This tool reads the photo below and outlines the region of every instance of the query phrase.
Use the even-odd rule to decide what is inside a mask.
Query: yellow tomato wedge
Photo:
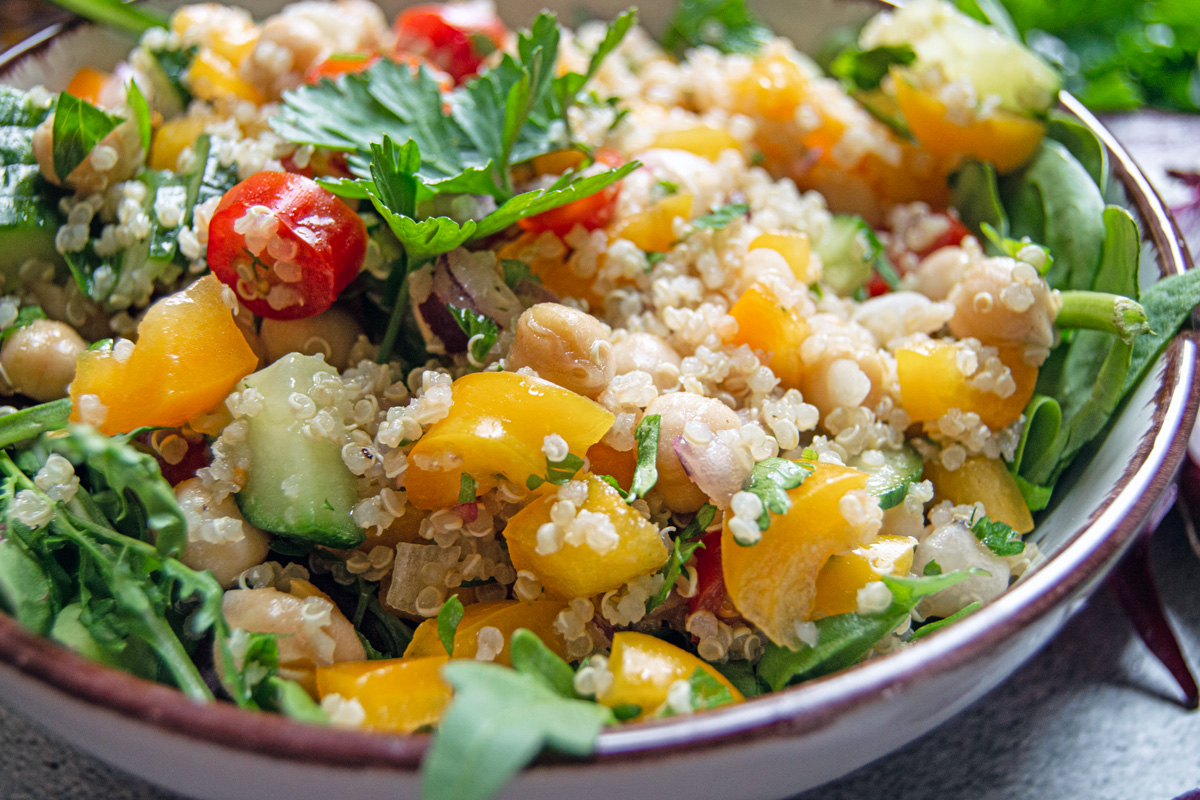
[[[679,193],[661,199],[649,208],[631,215],[616,228],[614,235],[629,240],[642,250],[648,252],[667,252],[675,243],[674,222],[676,218],[691,219],[693,196],[687,193]]]
[[[239,76],[237,70],[226,58],[210,48],[201,48],[187,72],[187,82],[193,93],[199,98],[210,101],[220,98],[229,98],[249,101],[257,105],[265,103],[265,97],[259,89]]]
[[[727,512],[721,543],[723,576],[729,596],[743,616],[760,627],[774,643],[785,646],[797,646],[800,641],[795,625],[811,618],[817,590],[818,575],[831,556],[851,551],[862,545],[862,530],[844,519],[839,503],[848,492],[865,488],[868,475],[848,467],[818,462],[812,465],[814,471],[801,485],[787,492],[793,505],[785,515],[772,515],[770,526],[757,544],[747,547],[738,544],[728,525],[731,515]]]
[[[138,326],[138,339],[131,352],[111,347],[85,351],[80,357],[70,391],[73,403],[72,420],[91,422],[109,436],[143,426],[175,427],[221,403],[238,381],[257,367],[257,358],[237,326],[223,297],[223,285],[210,274],[183,290],[154,303]]]
[[[957,364],[962,345],[954,342],[926,339],[906,344],[895,351],[903,408],[915,423],[936,420],[952,409],[976,413],[985,424],[994,431],[1004,427],[1019,417],[1033,393],[1037,378],[1037,368],[1026,363],[1017,347],[999,347],[999,358],[1011,371],[1017,389],[1005,399],[992,392],[974,388]]]
[[[820,275],[812,268],[811,245],[808,235],[802,232],[783,231],[760,234],[751,242],[748,249],[753,250],[762,248],[774,250],[782,255],[790,268],[797,281],[803,284],[809,284],[819,279]]]
[[[871,582],[879,580],[882,575],[905,576],[910,572],[917,539],[908,536],[880,535],[876,541],[845,554],[831,556],[818,574],[812,615],[814,619],[854,612],[857,608],[857,592]]]
[[[530,475],[545,476],[547,459],[541,450],[546,436],[557,433],[567,442],[570,452],[581,456],[605,434],[615,419],[611,413],[593,401],[542,379],[508,372],[471,373],[456,380],[452,387],[452,404],[448,415],[430,428],[411,451],[405,482],[409,502],[421,509],[447,508],[457,502],[463,473],[473,475],[479,495],[496,487],[498,476],[523,487]]]
[[[979,456],[974,456],[967,459],[959,469],[951,471],[945,468],[938,459],[929,459],[925,465],[925,475],[934,485],[935,501],[948,500],[956,504],[971,504],[977,501],[982,502],[989,518],[1006,524],[1022,535],[1032,530],[1034,526],[1033,519],[1016,482],[1003,461]]]
[[[798,388],[803,380],[803,362],[800,355],[800,347],[811,331],[808,322],[799,315],[782,307],[771,290],[761,284],[757,284],[744,292],[729,312],[738,323],[738,331],[727,340],[734,345],[746,344],[753,349],[769,356],[768,365],[786,388]]]
[[[465,606],[463,617],[457,626],[453,642],[453,659],[474,658],[478,649],[478,634],[486,627],[497,628],[504,638],[503,648],[494,661],[508,666],[511,636],[517,629],[526,628],[533,632],[553,651],[566,659],[566,646],[561,634],[554,629],[555,618],[567,606],[564,602],[545,600],[526,602],[505,600],[501,601],[476,603]],[[405,658],[446,655],[446,651],[438,632],[437,619],[429,619],[419,625],[414,632],[413,638],[404,654]]]
[[[645,718],[660,708],[666,701],[671,684],[680,680],[689,680],[698,668],[702,670],[730,691],[734,703],[743,701],[744,697],[728,680],[710,665],[697,657],[656,637],[636,632],[619,632],[614,635],[608,665],[613,677],[612,686],[596,700],[607,707],[635,705],[641,708],[640,718]]]
[[[365,726],[377,730],[409,734],[421,728],[437,724],[452,696],[452,688],[440,678],[439,670],[448,660],[444,652],[441,656],[348,662],[317,668],[316,685],[320,699],[333,695],[358,702],[366,713]]]
[[[740,151],[741,143],[726,130],[705,126],[695,127],[673,131],[666,131],[657,135],[652,142],[652,147],[687,151],[711,161],[716,161],[724,151],[731,149]]]
[[[618,588],[632,579],[655,572],[666,562],[669,554],[656,527],[625,502],[614,488],[594,475],[580,475],[579,479],[587,481],[588,498],[578,512],[599,515],[616,531],[617,539],[610,550],[597,551],[588,541],[576,544],[565,541],[554,553],[538,553],[538,528],[551,521],[551,510],[558,498],[555,493],[535,500],[510,519],[504,533],[514,568],[533,572],[546,588],[548,594],[564,599],[587,597]]]

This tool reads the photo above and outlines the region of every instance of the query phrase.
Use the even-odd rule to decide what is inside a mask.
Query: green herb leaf
[[[546,478],[535,475],[530,475],[526,482],[527,488],[532,491],[547,482],[556,485],[563,485],[570,481],[583,466],[584,459],[569,452],[566,457],[560,461],[551,461],[547,459]]]
[[[1024,551],[1025,544],[1020,535],[1004,522],[994,521],[985,516],[975,521],[971,527],[972,533],[994,554],[1000,557],[1006,557],[1018,555]]]
[[[1054,261],[1050,251],[1046,248],[1031,241],[1028,237],[1018,240],[1002,236],[992,225],[984,221],[979,224],[983,234],[988,242],[1001,254],[1016,259],[1021,251],[1027,247],[1036,247],[1043,253],[1045,259],[1044,263],[1038,270],[1040,274],[1044,275],[1052,268]]]
[[[927,577],[932,576],[937,576],[943,574],[943,571],[939,563],[935,560],[931,560],[925,564],[922,574]]]
[[[437,625],[438,635],[448,655],[453,655],[454,639],[457,628],[464,615],[464,608],[456,593],[444,602],[437,616]]]
[[[967,161],[950,179],[954,207],[958,212],[963,223],[983,242],[988,238],[983,225],[989,226],[1000,238],[1007,238],[1009,229],[1007,213],[1000,198],[998,178],[995,169],[991,164],[975,161]]]
[[[687,50],[702,46],[710,46],[724,53],[757,54],[773,34],[748,8],[745,0],[681,0],[662,38],[663,48],[681,58]]]
[[[90,154],[97,145],[123,121],[120,117],[110,115],[89,103],[66,92],[61,92],[56,103],[52,132],[53,140],[52,152],[54,171],[60,180],[66,181],[70,175]]]
[[[38,634],[47,634],[53,620],[54,610],[50,602],[52,590],[50,580],[36,558],[16,538],[0,539],[0,607],[25,627]]]
[[[422,797],[426,800],[486,800],[494,795],[545,746],[576,756],[590,755],[602,727],[615,721],[611,710],[591,702],[564,698],[548,687],[541,677],[521,673],[496,664],[462,660],[449,662],[442,669],[442,677],[455,688],[453,699],[434,736],[422,765]]]
[[[719,207],[712,212],[692,220],[691,224],[694,230],[721,230],[737,219],[746,216],[749,212],[749,205],[745,203],[731,203]]]
[[[905,66],[916,60],[916,54],[909,45],[884,45],[868,50],[862,50],[855,46],[848,48],[840,53],[830,65],[830,74],[841,81],[849,91],[870,91],[878,88],[892,66]]]
[[[465,308],[461,309],[451,305],[447,305],[448,310],[468,339],[468,356],[473,365],[482,367],[499,334],[499,328],[495,321],[488,317]]]
[[[760,529],[764,531],[770,526],[770,513],[779,515],[786,514],[791,507],[791,501],[786,491],[800,486],[815,470],[813,465],[781,458],[768,458],[756,464],[744,486],[744,490],[758,496],[762,503],[764,511],[757,521]]]
[[[1140,337],[1134,342],[1130,366],[1124,383],[1123,394],[1127,393],[1140,382],[1167,344],[1191,316],[1193,310],[1200,301],[1200,270],[1191,270],[1181,275],[1170,276],[1155,283],[1144,292],[1141,299],[1152,334]]]
[[[136,122],[143,149],[148,155],[150,150],[152,131],[151,115],[149,105],[136,81],[132,80],[128,83],[127,92],[128,103]]]
[[[503,279],[508,288],[515,290],[518,285],[524,281],[532,281],[541,284],[541,279],[532,273],[530,265],[523,261],[511,259],[504,259],[500,261],[503,274]]]
[[[733,703],[734,699],[732,692],[723,684],[701,667],[697,667],[688,680],[691,691],[691,704],[694,711],[702,711]]]
[[[510,640],[510,659],[513,667],[517,672],[535,677],[560,696],[571,699],[577,698],[573,683],[574,673],[569,664],[546,646],[538,636],[530,630],[522,628],[513,633]]]
[[[631,502],[639,496],[643,496],[652,489],[658,480],[657,463],[657,456],[660,431],[661,415],[646,415],[635,428],[635,437],[637,445],[637,462],[630,490],[626,498],[626,502]]]
[[[664,603],[672,590],[685,564],[691,559],[698,548],[704,547],[702,539],[716,517],[717,507],[707,503],[698,510],[690,524],[675,536],[670,557],[662,569],[664,580],[662,587],[647,601],[647,612],[651,611]]]
[[[948,617],[925,624],[913,631],[910,641],[916,641],[962,619],[980,609],[983,604],[979,601],[975,601],[956,612]]]
[[[169,21],[165,14],[143,3],[127,2],[120,0],[52,0],[55,4],[66,10],[104,26],[132,34],[140,34],[154,27],[167,28]]]
[[[476,500],[476,484],[474,479],[468,472],[463,472],[460,479],[459,503],[474,503]]]
[[[0,331],[0,342],[5,341],[20,329],[26,327],[36,320],[47,318],[41,307],[36,305],[24,306],[19,309],[17,316],[13,323],[9,326]]]

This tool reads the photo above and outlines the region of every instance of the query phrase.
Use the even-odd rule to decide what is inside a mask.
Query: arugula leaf
[[[783,515],[791,508],[791,501],[786,491],[800,486],[814,471],[814,465],[776,457],[757,462],[743,488],[747,492],[757,495],[762,502],[763,511],[757,521],[760,530],[766,531],[770,524],[770,514]]]
[[[949,616],[923,625],[913,631],[910,641],[916,641],[962,619],[980,609],[983,604],[979,601],[975,601]]]
[[[687,50],[702,46],[710,46],[724,53],[757,54],[773,34],[748,8],[745,0],[680,0],[662,38],[662,46],[677,57],[683,57]]]
[[[730,203],[719,207],[713,211],[692,220],[691,225],[694,230],[721,230],[737,219],[743,217],[749,213],[749,205],[745,203]]]
[[[635,429],[635,437],[637,444],[637,462],[631,486],[626,498],[628,503],[640,496],[644,496],[657,483],[658,475],[656,463],[661,421],[661,415],[656,414],[644,416]]]
[[[457,628],[464,615],[464,606],[456,593],[444,602],[437,616],[437,628],[439,638],[445,648],[448,655],[453,655],[454,639]]]
[[[573,686],[574,673],[569,664],[543,643],[537,635],[528,629],[520,628],[513,633],[510,639],[510,659],[513,667],[517,672],[535,677],[560,696],[571,699],[579,698]]]
[[[674,537],[672,552],[662,571],[665,580],[662,586],[647,602],[647,613],[664,603],[672,590],[684,566],[692,557],[697,549],[704,547],[702,539],[716,517],[717,507],[707,503],[698,510],[690,524]]]
[[[0,608],[33,632],[44,635],[49,631],[54,615],[50,600],[52,589],[49,578],[38,562],[17,538],[0,539]]]
[[[452,305],[447,305],[449,312],[468,339],[468,356],[473,365],[477,367],[483,366],[499,334],[499,328],[495,321],[488,317],[465,308],[458,308]]]
[[[453,699],[435,734],[422,764],[422,797],[426,800],[485,800],[499,791],[516,772],[532,760],[546,746],[570,755],[589,756],[603,727],[616,721],[610,709],[588,701],[565,698],[548,686],[541,676],[523,673],[493,663],[459,660],[444,665],[441,676],[455,688]]]
[[[974,574],[982,574],[979,570],[957,570],[949,573],[912,578],[885,576],[881,578],[892,594],[892,601],[888,608],[876,614],[866,615],[851,613],[828,617],[815,621],[818,633],[816,646],[803,645],[796,651],[770,642],[758,665],[758,675],[775,692],[787,686],[838,671],[859,662],[881,640],[906,621],[922,598],[935,594],[958,583]]]
[[[905,66],[916,60],[916,54],[909,45],[885,45],[863,51],[855,45],[842,51],[830,64],[829,71],[832,76],[839,79],[849,91],[870,91],[878,88],[892,66]]]
[[[971,529],[975,536],[995,555],[1001,557],[1006,557],[1018,555],[1024,551],[1025,544],[1020,535],[1005,523],[983,516],[972,524]]]
[[[127,92],[128,103],[136,122],[143,149],[148,155],[150,150],[152,131],[151,115],[149,105],[145,97],[142,93],[136,81],[132,80],[128,83]]]
[[[102,140],[122,122],[122,118],[108,114],[91,104],[66,92],[59,93],[55,109],[52,129],[53,143],[52,154],[54,170],[60,180],[65,181]]]

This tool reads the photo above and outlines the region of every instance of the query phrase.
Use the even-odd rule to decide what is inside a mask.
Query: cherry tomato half
[[[208,267],[221,281],[232,288],[253,313],[272,319],[287,320],[308,317],[326,311],[357,273],[366,253],[367,235],[364,221],[345,203],[309,179],[289,172],[257,172],[228,191],[222,198],[210,222],[207,250]]]
[[[520,220],[518,224],[524,230],[538,233],[550,230],[561,237],[566,236],[577,224],[590,231],[607,226],[612,221],[615,211],[615,204],[620,191],[619,182],[596,193],[537,215]],[[611,168],[621,167],[625,160],[615,151],[600,148],[595,154],[596,161]]]
[[[503,46],[508,31],[486,0],[476,0],[472,2],[419,5],[406,10],[400,14],[395,23],[397,55],[412,54],[420,56],[450,75],[456,83],[461,83],[478,72],[483,61],[490,53]]]
[[[342,75],[361,73],[377,62],[381,57],[376,54],[335,54],[314,65],[305,76],[306,84],[314,84],[325,78],[333,79]]]
[[[717,614],[726,603],[727,595],[723,575],[721,553],[721,533],[719,528],[705,535],[703,542],[705,547],[697,549],[695,559],[695,567],[697,571],[697,590],[695,595],[688,599],[689,614],[704,610]]]

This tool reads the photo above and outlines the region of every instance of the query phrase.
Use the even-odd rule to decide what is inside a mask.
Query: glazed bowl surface
[[[920,644],[801,686],[688,718],[624,726],[601,735],[595,758],[584,761],[545,758],[513,780],[502,797],[608,800],[621,794],[667,799],[780,798],[837,778],[917,738],[991,690],[1050,639],[1104,577],[1155,509],[1181,463],[1196,411],[1197,346],[1189,330],[1176,337],[1123,408],[1100,446],[1085,454],[1060,483],[1055,501],[1031,535],[1046,558],[996,601]],[[348,732],[303,725],[278,716],[241,711],[228,704],[196,705],[177,692],[97,665],[32,634],[0,614],[0,692],[8,704],[73,745],[165,788],[196,798],[417,798],[418,766],[428,738]],[[131,48],[130,39],[89,25],[55,26],[0,57],[0,83],[61,89],[80,66],[111,67]],[[1095,131],[1107,147],[1116,179],[1143,235],[1142,286],[1192,266],[1172,219],[1157,194],[1126,152],[1080,104],[1064,94],[1062,106]],[[752,4],[775,30],[809,49],[834,25],[864,17],[880,7],[870,4],[760,0]],[[535,0],[504,0],[499,8],[510,25],[525,24],[544,4]],[[641,21],[652,29],[662,25],[670,3],[644,6]],[[588,10],[603,18],[624,9],[625,2],[590,0]],[[283,5],[275,0],[252,0],[244,5],[260,19]]]

